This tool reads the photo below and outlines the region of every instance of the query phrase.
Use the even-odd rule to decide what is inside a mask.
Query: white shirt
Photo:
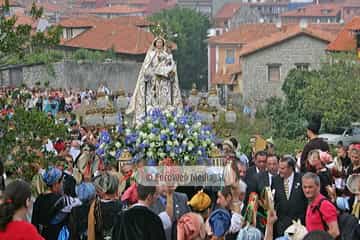
[[[273,185],[272,184],[272,179],[273,175],[270,173],[268,173],[269,182],[269,186]]]
[[[294,178],[294,172],[288,177],[290,178],[284,179],[284,181],[288,180],[289,194],[291,194],[293,184]]]
[[[243,224],[244,220],[240,213],[232,212],[231,220],[231,224],[228,231],[230,233],[235,233],[239,232]]]

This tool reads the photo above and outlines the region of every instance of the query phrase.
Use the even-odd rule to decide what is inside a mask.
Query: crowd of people
[[[223,158],[225,168],[229,167],[230,177],[224,181],[224,185],[216,187],[150,186],[141,185],[134,180],[133,175],[144,166],[144,160],[134,163],[128,162],[122,165],[105,163],[97,154],[95,145],[99,136],[99,129],[93,128],[89,129],[81,125],[73,115],[65,122],[69,128],[71,138],[44,142],[44,148],[56,154],[56,163],[48,167],[42,166],[40,162],[34,162],[30,167],[34,169],[32,182],[28,183],[23,180],[11,179],[11,172],[4,178],[6,170],[1,163],[0,170],[1,177],[0,216],[0,239],[32,239],[60,240],[70,239],[77,240],[130,239],[163,240],[235,239],[239,240],[252,239],[287,239],[291,240],[306,239],[360,239],[360,143],[354,143],[345,147],[340,141],[336,147],[336,156],[332,156],[330,147],[324,140],[318,137],[321,122],[318,118],[309,122],[306,133],[309,140],[300,153],[281,156],[276,155],[276,146],[271,140],[267,141],[266,148],[258,150],[254,145],[250,153],[243,153],[236,138],[230,138],[218,143],[217,147]],[[78,92],[57,90],[51,91],[31,91],[8,89],[2,89],[0,93],[1,105],[1,115],[10,117],[14,112],[14,107],[21,105],[30,111],[43,111],[52,119],[60,112],[70,112],[83,104],[87,104],[96,97],[96,91],[89,90]],[[265,201],[264,193],[270,189],[272,200]],[[109,94],[104,86],[101,90]],[[31,94],[23,99],[23,94]]]

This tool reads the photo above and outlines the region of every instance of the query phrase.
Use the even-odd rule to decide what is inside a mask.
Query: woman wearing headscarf
[[[173,239],[182,240],[196,240],[205,239],[206,235],[205,226],[205,220],[209,217],[211,204],[211,200],[209,196],[201,190],[196,194],[192,197],[188,204],[191,208],[192,212],[184,214],[177,222],[176,235],[178,237]]]
[[[209,235],[211,236],[211,240],[225,240],[225,236],[229,229],[231,224],[231,216],[230,214],[227,210],[220,208],[211,213],[208,223],[210,227],[211,231]]]
[[[82,205],[74,208],[71,211],[69,219],[70,239],[73,240],[83,240],[87,239],[88,217],[90,206],[96,195],[95,186],[91,183],[86,183],[84,182],[77,186],[76,186],[75,190],[76,194],[82,203]]]
[[[88,216],[88,240],[95,240],[112,239],[112,231],[113,227],[116,217],[117,213],[122,210],[122,205],[118,198],[118,187],[119,183],[117,178],[109,173],[105,172],[94,179],[94,183],[97,194],[95,201],[91,204]]]
[[[68,217],[70,212],[72,208],[77,206],[81,204],[79,199],[63,195],[63,189],[62,185],[63,181],[63,173],[58,169],[53,167],[49,167],[42,175],[43,181],[47,185],[48,189],[46,192],[42,193],[37,197],[33,206],[32,224],[36,226],[38,230],[44,238],[50,240],[57,239],[62,227],[68,223]]]

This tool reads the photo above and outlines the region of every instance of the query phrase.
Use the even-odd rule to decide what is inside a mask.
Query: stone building
[[[281,88],[284,81],[290,70],[296,68],[305,70],[316,69],[320,67],[321,60],[325,57],[327,45],[337,36],[332,31],[314,26],[301,27],[298,25],[293,25],[282,31],[277,32],[269,36],[250,43],[244,47],[240,53],[242,67],[243,95],[245,104],[258,105],[265,102],[265,100],[273,96],[282,97],[283,95]]]

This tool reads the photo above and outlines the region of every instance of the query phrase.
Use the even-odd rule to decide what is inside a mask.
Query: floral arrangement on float
[[[110,131],[104,130],[100,133],[99,140],[97,147],[97,154],[106,161],[114,161],[119,159],[124,150],[130,152],[133,157],[133,161],[136,162],[141,159],[145,159],[147,165],[158,165],[160,161],[167,159],[171,159],[173,164],[180,165],[199,165],[208,164],[211,151],[215,146],[214,142],[215,137],[210,126],[202,124],[200,116],[186,108],[185,111],[161,111],[157,108],[148,113],[146,117],[144,117],[142,122],[133,128],[128,127],[127,123],[122,121],[121,115],[119,115],[119,124]]]

